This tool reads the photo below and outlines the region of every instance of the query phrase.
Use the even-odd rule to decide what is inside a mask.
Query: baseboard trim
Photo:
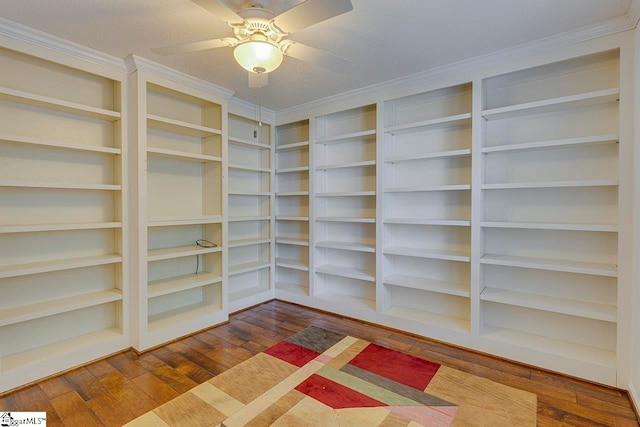
[[[630,382],[628,392],[631,403],[637,417],[640,419],[640,395],[637,388],[635,386],[633,382]]]

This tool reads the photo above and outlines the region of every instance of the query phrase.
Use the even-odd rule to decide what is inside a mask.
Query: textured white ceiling
[[[292,39],[346,58],[351,62],[350,71],[343,73],[335,73],[286,57],[281,67],[269,75],[269,85],[263,89],[262,100],[265,107],[276,111],[336,94],[412,74],[425,70],[613,19],[627,14],[632,0],[353,0],[353,11],[295,33]],[[235,63],[230,47],[165,57],[153,54],[149,49],[154,47],[233,35],[227,25],[189,0],[0,0],[0,16],[10,20],[98,50],[122,58],[132,53],[235,91],[238,98],[251,101],[252,93],[247,84],[247,73]],[[301,2],[301,0],[223,0],[235,11],[253,3],[259,3],[278,14]]]

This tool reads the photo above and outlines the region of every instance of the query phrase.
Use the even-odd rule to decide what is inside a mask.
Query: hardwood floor
[[[352,320],[277,301],[273,301],[231,316],[229,323],[181,340],[138,356],[131,350],[10,393],[0,397],[0,411],[47,411],[47,426],[120,426],[312,324],[357,337],[471,373],[507,385],[535,393],[538,397],[538,426],[639,426],[626,392],[591,384],[459,349]]]

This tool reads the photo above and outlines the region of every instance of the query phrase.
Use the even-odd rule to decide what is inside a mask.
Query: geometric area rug
[[[127,427],[166,426],[214,426],[225,427],[248,426],[384,426],[535,426],[537,411],[536,395],[413,356],[346,335],[311,326],[134,420]]]

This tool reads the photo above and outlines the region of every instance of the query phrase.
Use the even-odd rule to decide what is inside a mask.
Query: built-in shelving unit
[[[229,126],[228,150],[229,154],[228,207],[229,217],[229,263],[228,267],[229,283],[229,303],[231,312],[265,301],[273,297],[272,274],[272,211],[271,126],[234,114],[228,114]]]
[[[577,58],[488,78],[483,81],[482,168],[482,196],[480,282],[481,337],[496,343],[491,349],[501,354],[541,366],[563,366],[566,374],[595,378],[599,381],[613,383],[616,377],[618,268],[619,101],[620,59],[618,50]]]
[[[56,56],[56,60],[31,56],[27,51],[16,51],[0,48],[0,204],[0,391],[4,391],[128,347],[129,331],[127,324],[128,294],[126,272],[129,260],[125,218],[126,200],[126,140],[122,130],[125,111],[122,106],[124,73],[100,67],[77,68],[66,65],[62,56]]]
[[[382,149],[383,199],[382,311],[391,324],[422,333],[428,328],[466,334],[470,332],[471,313],[470,268],[471,242],[471,126],[472,92],[471,83],[449,87],[390,100],[384,103],[384,140]]]
[[[363,318],[372,318],[376,311],[376,256],[377,120],[376,104],[324,115],[315,119],[315,138],[313,142],[314,210],[314,249],[313,254],[314,270],[314,295],[318,305],[342,313],[356,313]]]
[[[275,208],[276,222],[275,237],[276,241],[275,284],[276,297],[289,301],[310,304],[312,296],[310,274],[312,270],[310,251],[310,238],[312,227],[309,217],[313,202],[311,179],[312,175],[310,169],[312,153],[309,148],[310,130],[310,120],[305,120],[276,126],[275,164]]]
[[[137,207],[139,267],[137,273],[139,287],[136,291],[138,314],[135,320],[137,336],[134,345],[137,350],[145,350],[185,335],[214,325],[227,319],[227,309],[224,300],[223,260],[225,256],[223,219],[224,189],[223,161],[226,155],[224,147],[226,100],[190,86],[177,83],[144,70],[138,69],[132,73],[129,81],[132,88],[130,104],[135,118],[132,133],[137,139],[137,160],[138,184]]]

